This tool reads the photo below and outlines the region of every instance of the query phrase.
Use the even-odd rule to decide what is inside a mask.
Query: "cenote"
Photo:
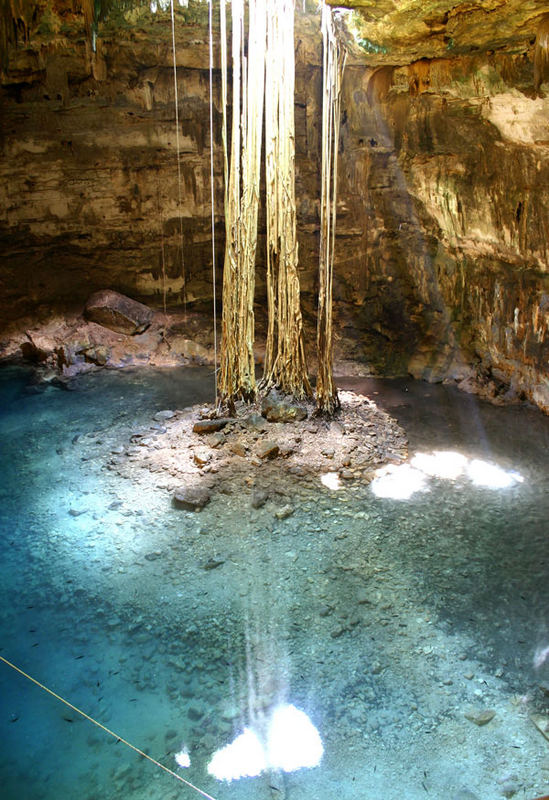
[[[0,800],[503,800],[548,800],[549,796],[549,16],[547,0],[11,0],[2,0],[0,15]]]
[[[409,439],[409,458],[380,490],[378,481],[312,489],[280,469],[279,495],[255,510],[242,492],[218,494],[200,513],[173,508],[167,488],[121,477],[108,466],[139,428],[161,439],[158,412],[209,400],[214,387],[210,368],[105,372],[77,377],[70,392],[52,388],[29,395],[29,372],[5,367],[1,377],[2,499],[2,656],[116,734],[114,738],[2,662],[0,669],[3,798],[37,800],[63,797],[168,798],[200,796],[125,745],[127,741],[215,798],[385,798],[464,797],[539,796],[547,782],[547,742],[533,720],[547,720],[549,669],[549,546],[547,541],[549,453],[549,420],[538,411],[522,407],[495,407],[449,387],[404,380],[340,379],[340,385],[368,395],[397,419]],[[423,477],[397,500],[394,491],[410,479],[397,473],[404,467]],[[275,509],[289,499],[295,511],[279,519]]]

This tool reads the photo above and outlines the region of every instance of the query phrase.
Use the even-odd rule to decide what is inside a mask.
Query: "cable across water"
[[[212,796],[199,788],[134,745],[108,728],[98,721],[28,674],[20,668],[2,656],[0,654],[0,660],[12,669],[58,700],[114,738],[118,742],[122,743],[176,779],[208,800],[216,800]]]

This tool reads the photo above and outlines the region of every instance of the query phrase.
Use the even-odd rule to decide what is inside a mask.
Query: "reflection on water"
[[[285,705],[276,708],[262,726],[262,733],[248,727],[232,742],[216,752],[208,766],[208,772],[217,778],[229,781],[244,777],[255,777],[268,769],[281,770],[289,773],[304,768],[318,767],[323,754],[323,747],[319,733],[305,713],[291,705]]]
[[[390,490],[378,493],[382,474],[370,485],[349,485],[326,476],[313,493],[283,473],[271,492],[280,504],[291,501],[295,514],[279,520],[270,504],[255,510],[239,490],[217,497],[199,514],[172,509],[163,481],[149,489],[108,469],[123,442],[143,426],[162,436],[155,412],[209,399],[213,380],[207,371],[105,373],[81,378],[76,391],[27,395],[23,372],[1,371],[0,550],[4,602],[0,610],[0,653],[120,735],[219,799],[254,798],[393,800],[466,796],[487,800],[516,795],[528,800],[547,792],[547,743],[533,722],[549,714],[549,541],[548,536],[549,419],[526,408],[493,408],[446,388],[408,382],[367,382],[365,389],[404,425],[410,441],[411,462],[386,470]],[[192,792],[0,664],[0,776],[5,800],[70,797],[148,800],[193,796]],[[418,487],[399,500],[394,492],[410,481]]]
[[[411,457],[409,464],[394,465],[390,464],[378,470],[370,488],[377,497],[407,500],[416,492],[429,491],[430,487],[426,477],[435,477],[454,481],[463,476],[470,480],[474,485],[494,489],[504,489],[523,482],[524,478],[516,470],[506,470],[495,464],[476,458],[469,459],[461,453],[453,451],[435,451],[431,453],[417,453]]]

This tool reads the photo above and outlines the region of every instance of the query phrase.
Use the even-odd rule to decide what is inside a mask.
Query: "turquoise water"
[[[148,426],[155,437],[163,435],[154,413],[210,399],[213,379],[207,370],[104,372],[79,378],[73,391],[28,392],[29,375],[11,367],[0,372],[1,501],[0,506],[2,593],[0,655],[215,798],[359,798],[367,800],[458,796],[465,789],[482,800],[514,796],[530,800],[549,791],[549,745],[530,718],[549,713],[549,691],[549,419],[529,408],[494,408],[446,387],[399,381],[341,381],[366,392],[397,418],[408,434],[411,454],[450,450],[463,458],[464,470],[454,479],[423,474],[423,487],[402,500],[376,492],[377,484],[311,491],[282,472],[277,492],[297,509],[288,519],[277,519],[270,504],[256,511],[239,490],[218,496],[199,514],[173,509],[163,476],[149,481],[120,477],[111,466],[135,430]],[[0,779],[5,800],[69,798],[172,798],[200,796],[0,662]],[[226,781],[207,771],[215,753],[232,744],[246,727],[256,732],[266,763],[261,775]],[[296,754],[311,732],[312,749],[321,740],[323,753],[319,764],[285,772],[266,741],[276,728]],[[303,712],[284,729],[274,713],[280,706]],[[483,486],[492,471],[511,478],[505,487]],[[481,727],[467,717],[493,710],[492,720]],[[175,755],[188,752],[189,768],[178,767]],[[233,747],[227,759],[234,774],[238,760]],[[298,728],[306,715],[310,728]]]

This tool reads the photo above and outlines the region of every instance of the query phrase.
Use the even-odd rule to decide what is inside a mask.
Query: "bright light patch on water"
[[[187,749],[184,745],[180,751],[175,756],[175,760],[178,766],[182,768],[186,768],[190,767],[190,756]]]
[[[467,473],[469,477],[475,485],[496,489],[507,488],[516,483],[522,483],[524,479],[520,474],[512,471],[506,471],[497,466],[481,460],[475,459],[468,464]]]
[[[539,669],[549,658],[549,646],[542,648],[538,648],[535,653],[533,662],[536,669]]]
[[[400,499],[405,500],[410,498],[415,492],[428,490],[426,486],[426,481],[424,473],[419,470],[415,469],[409,464],[404,464],[399,466],[391,465],[378,471],[377,476],[371,483],[371,489],[376,496],[382,498]]]
[[[272,714],[268,727],[266,744],[262,743],[259,736],[253,729],[247,728],[232,742],[214,754],[208,766],[208,772],[219,780],[231,781],[243,777],[256,777],[269,768],[292,772],[302,768],[316,767],[322,759],[323,747],[319,733],[306,714],[292,705],[278,707]]]
[[[494,489],[504,489],[524,481],[524,477],[515,471],[505,470],[497,465],[478,459],[469,460],[466,456],[454,451],[435,451],[431,453],[418,453],[411,459],[410,463],[397,466],[392,465],[379,469],[371,486],[373,493],[378,497],[402,500],[408,500],[416,491],[429,491],[428,478],[436,478],[455,480],[464,474],[474,485]]]
[[[256,733],[247,727],[234,741],[223,748],[215,752],[208,766],[208,772],[219,780],[231,781],[243,777],[256,777],[267,767],[266,756],[262,745]]]
[[[452,480],[457,479],[463,472],[467,463],[467,458],[463,455],[454,451],[435,451],[431,454],[423,453],[417,453],[411,461],[411,465],[420,470],[427,475]]]
[[[273,714],[269,729],[267,746],[269,766],[287,772],[292,772],[305,767],[311,768],[316,766],[320,763],[323,753],[323,746],[319,733],[306,714],[292,705],[277,708]]]
[[[321,483],[326,487],[331,490],[336,491],[341,488],[341,482],[338,473],[334,472],[330,472],[322,475],[321,478]]]

